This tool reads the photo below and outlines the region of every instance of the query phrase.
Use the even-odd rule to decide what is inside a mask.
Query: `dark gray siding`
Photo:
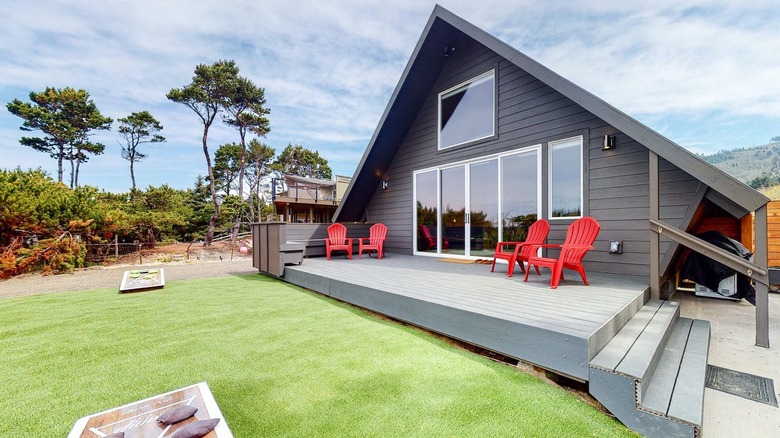
[[[385,174],[390,188],[375,190],[365,212],[368,221],[385,223],[389,229],[386,251],[411,254],[413,237],[412,222],[413,171],[421,169],[523,148],[578,135],[584,136],[585,213],[598,219],[603,228],[595,245],[597,250],[590,253],[586,259],[588,269],[601,272],[648,275],[649,257],[649,233],[647,220],[649,211],[648,150],[591,113],[487,48],[464,36],[456,46],[456,52],[448,59]],[[495,67],[498,81],[498,135],[496,139],[441,151],[437,151],[437,105],[438,93],[484,72]],[[673,225],[685,227],[681,222],[695,197],[699,181],[661,159],[661,218]],[[552,222],[549,242],[562,242],[570,219]],[[618,135],[616,150],[603,152],[600,148],[604,134]],[[610,255],[607,250],[609,240],[624,240],[624,254]],[[543,211],[547,211],[547,190],[543,187]],[[546,146],[541,155],[546,169]]]

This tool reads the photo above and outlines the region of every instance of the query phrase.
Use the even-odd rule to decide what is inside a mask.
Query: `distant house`
[[[282,179],[272,179],[272,201],[281,220],[290,223],[330,223],[338,205],[345,193],[351,177],[337,176],[335,180],[327,180],[308,178],[292,175],[284,175]]]
[[[376,128],[334,219],[341,222],[383,222],[390,228],[384,251],[422,256],[481,257],[491,255],[496,241],[522,238],[524,228],[538,218],[548,219],[552,225],[548,241],[562,242],[568,225],[582,215],[593,216],[602,226],[595,248],[584,260],[588,271],[648,277],[652,297],[665,298],[676,289],[678,268],[686,248],[696,243],[690,236],[705,229],[717,229],[742,241],[748,248],[753,245],[751,213],[755,214],[756,263],[763,269],[744,268],[753,278],[766,283],[766,206],[768,198],[510,46],[441,7],[436,6]],[[762,288],[757,309],[759,333],[766,330],[767,297]],[[609,252],[610,242],[622,242],[622,253]]]

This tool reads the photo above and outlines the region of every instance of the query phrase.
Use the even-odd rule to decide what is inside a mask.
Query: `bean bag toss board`
[[[194,423],[206,420],[219,420],[215,428],[203,436],[207,438],[234,438],[206,382],[203,382],[179,389],[81,418],[77,421],[67,438],[104,438],[112,435],[127,438],[171,438],[180,430]],[[183,407],[198,408],[194,415],[174,424],[166,424],[157,420],[161,415]]]
[[[134,270],[125,271],[120,286],[119,293],[137,292],[163,288],[165,284],[164,270],[162,268],[158,269]]]

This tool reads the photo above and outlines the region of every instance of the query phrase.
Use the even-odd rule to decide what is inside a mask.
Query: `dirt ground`
[[[0,299],[5,298],[41,294],[87,290],[110,287],[119,287],[125,270],[143,268],[164,268],[166,282],[186,279],[209,278],[230,275],[238,275],[258,272],[252,265],[252,254],[242,254],[237,247],[231,248],[227,242],[218,242],[209,247],[198,245],[179,244],[163,246],[122,257],[115,263],[105,266],[94,266],[69,273],[44,276],[38,273],[25,274],[6,280],[0,280]]]

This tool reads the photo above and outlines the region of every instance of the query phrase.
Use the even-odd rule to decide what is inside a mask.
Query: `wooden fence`
[[[780,201],[770,201],[767,206],[767,234],[768,256],[768,266],[772,267],[780,266]]]

